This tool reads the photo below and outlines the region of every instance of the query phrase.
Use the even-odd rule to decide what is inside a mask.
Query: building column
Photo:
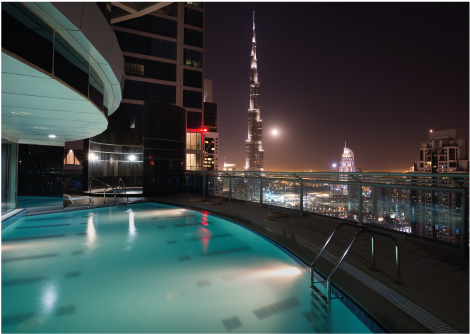
[[[206,176],[204,173],[203,178],[203,198],[207,197],[206,196]]]
[[[260,206],[262,209],[263,205],[263,179],[261,175],[260,176],[260,202]]]
[[[299,182],[300,186],[300,201],[299,206],[300,216],[303,216],[303,182],[302,178]]]
[[[230,174],[229,179],[229,202],[233,201],[232,200],[232,178]]]
[[[361,226],[363,225],[362,208],[363,204],[362,195],[362,182],[360,181],[358,181],[358,188],[359,186],[358,193],[358,214],[359,226]]]
[[[467,197],[468,191],[464,187],[463,191],[461,203],[461,221],[462,219],[461,228],[461,257],[467,259],[469,258],[469,209],[467,203]]]

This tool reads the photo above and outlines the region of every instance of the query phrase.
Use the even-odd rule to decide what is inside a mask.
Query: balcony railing
[[[468,254],[468,199],[469,173],[449,173],[441,174],[419,173],[346,173],[324,172],[257,172],[235,171],[194,171],[205,179],[204,194],[224,197],[246,201],[298,210],[300,215],[308,212],[336,218],[356,221],[360,225],[365,225],[402,232],[424,238],[430,238],[448,244],[461,245],[463,255]],[[442,222],[444,215],[447,222]]]

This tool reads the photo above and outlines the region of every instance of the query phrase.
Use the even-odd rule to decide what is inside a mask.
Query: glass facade
[[[202,92],[195,91],[183,90],[183,107],[191,108],[202,109]]]
[[[176,61],[176,47],[178,43],[139,35],[116,30],[114,31],[122,51],[135,53],[157,57],[171,59]]]
[[[2,31],[7,33],[2,34],[2,47],[11,52],[19,56],[49,73],[52,73],[53,60],[53,45],[54,33],[53,29],[40,19],[23,5],[20,3],[6,2],[2,4]]]
[[[176,64],[169,63],[150,60],[141,58],[124,56],[125,62],[125,71],[126,75],[142,77],[155,79],[176,82]]]
[[[169,19],[162,18],[157,16],[149,15],[146,15],[116,23],[113,25],[134,30],[150,33],[172,38],[177,38],[177,21]]]
[[[189,66],[200,68],[204,67],[203,66],[203,53],[199,51],[184,48],[184,65]]]
[[[201,88],[202,88],[203,82],[203,72],[199,71],[195,71],[184,69],[183,72],[183,85],[188,87]]]
[[[2,35],[2,48],[20,57],[56,77],[83,95],[87,97],[107,116],[107,104],[104,84],[88,62],[61,36],[59,32],[55,31],[28,9],[20,3],[10,3],[4,2],[2,6],[2,29],[9,32]]]
[[[203,124],[202,121],[202,113],[200,112],[187,111],[187,128],[190,129],[201,129]]]
[[[18,179],[17,208],[35,207],[44,206],[63,206],[63,191],[64,169],[63,161],[64,157],[64,148],[59,146],[32,145],[26,144],[19,144],[18,163]]]
[[[185,24],[201,28],[203,28],[204,21],[203,12],[196,10],[195,10],[188,8],[184,8],[184,24]],[[191,3],[194,4],[200,4],[198,3]],[[194,5],[195,6],[199,7],[200,6]]]
[[[203,34],[201,31],[185,28],[184,31],[184,44],[187,45],[196,47],[203,48]]]
[[[125,99],[142,100],[151,100],[175,104],[176,102],[176,86],[165,85],[153,83],[131,80],[127,80],[124,89],[123,95]]]
[[[204,103],[204,126],[206,129],[207,127],[209,132],[217,132],[218,107],[217,103],[205,102]]]
[[[138,187],[142,186],[142,178],[143,172],[142,168],[143,154],[143,118],[125,116],[116,113],[124,106],[121,105],[117,112],[109,118],[108,129],[99,135],[89,139],[88,165],[87,163],[88,172],[87,187],[91,178],[97,178],[101,181],[116,187],[121,177],[127,187]]]

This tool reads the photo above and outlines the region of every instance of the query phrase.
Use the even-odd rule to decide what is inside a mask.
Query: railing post
[[[462,219],[461,228],[461,257],[465,259],[469,259],[469,209],[467,205],[467,193],[468,193],[467,189],[463,188],[462,198],[461,203],[461,221]]]
[[[372,253],[372,271],[375,272],[376,270],[375,252],[375,239],[373,233],[371,233],[371,237]]]
[[[203,178],[203,198],[207,197],[206,196],[206,176],[204,173]]]
[[[299,208],[300,216],[303,216],[303,183],[301,178],[299,182],[300,184],[300,197]]]
[[[359,186],[358,193],[358,216],[359,226],[361,226],[363,225],[362,208],[363,204],[362,197],[362,182],[360,181],[358,181],[358,188]]]
[[[232,177],[230,173],[229,180],[229,202],[233,201],[232,200]]]
[[[263,205],[263,179],[260,173],[260,206],[262,209]]]

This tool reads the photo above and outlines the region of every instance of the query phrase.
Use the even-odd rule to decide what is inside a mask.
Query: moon
[[[276,136],[278,134],[278,130],[277,129],[273,129],[275,130],[272,130],[272,134]]]

